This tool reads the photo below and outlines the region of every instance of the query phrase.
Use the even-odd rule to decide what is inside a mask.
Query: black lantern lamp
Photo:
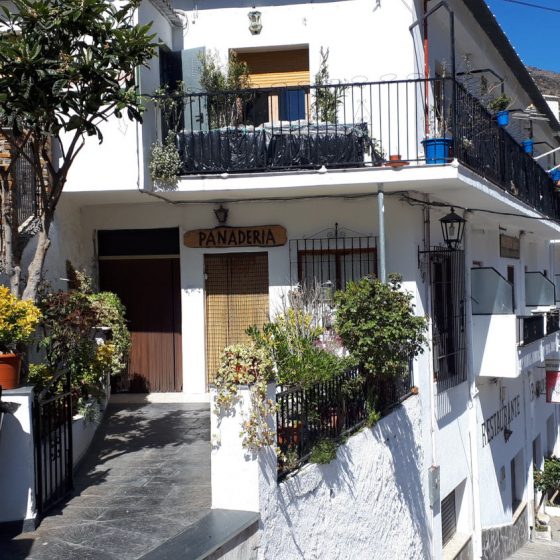
[[[214,213],[218,222],[222,226],[226,224],[228,217],[228,209],[223,207],[221,204],[218,209],[214,209]]]
[[[462,242],[466,220],[454,212],[453,206],[450,213],[440,219],[442,230],[443,238],[449,249],[454,250],[458,249]]]

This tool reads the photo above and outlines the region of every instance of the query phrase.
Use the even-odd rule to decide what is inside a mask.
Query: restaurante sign
[[[497,411],[482,422],[482,447],[490,443],[495,436],[507,429],[507,427],[520,413],[520,396],[517,395]]]
[[[287,235],[286,230],[283,226],[275,225],[266,225],[264,226],[236,227],[219,227],[211,229],[201,229],[188,231],[184,235],[184,244],[190,248],[224,248],[247,247],[268,247],[281,246],[285,244],[287,240]]]

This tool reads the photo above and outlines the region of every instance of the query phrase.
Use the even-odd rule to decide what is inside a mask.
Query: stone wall
[[[482,560],[503,560],[507,558],[522,546],[528,539],[528,513],[526,505],[513,524],[497,527],[482,529]]]
[[[453,560],[473,560],[473,548],[472,539],[468,539],[470,540],[468,541],[454,558]]]

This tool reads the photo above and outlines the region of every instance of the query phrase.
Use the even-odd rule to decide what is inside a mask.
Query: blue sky
[[[547,11],[513,3],[503,0],[486,0],[492,11],[511,42],[525,64],[553,71],[560,73],[560,12]],[[560,0],[521,0],[529,3],[560,10]]]

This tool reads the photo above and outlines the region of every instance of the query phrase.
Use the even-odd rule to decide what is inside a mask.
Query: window
[[[466,380],[466,360],[464,322],[464,251],[451,250],[440,247],[434,247],[428,253],[431,269],[431,281],[432,313],[433,317],[432,326],[434,368],[438,392],[444,391]]]
[[[513,306],[515,310],[515,267],[511,265],[507,265],[507,278],[508,282],[512,285],[513,289]]]
[[[515,458],[510,461],[510,478],[511,486],[512,508],[512,513],[514,512],[519,502],[517,498],[516,477],[516,460]]]
[[[344,289],[348,281],[358,281],[365,276],[377,274],[376,244],[374,237],[334,237],[330,238],[290,240],[290,247],[292,280],[303,285],[311,286],[316,284],[329,285],[335,290]],[[295,274],[297,270],[297,278]]]
[[[457,531],[457,519],[455,497],[455,490],[454,490],[444,498],[441,503],[441,512],[442,534],[442,546],[444,546],[450,541]]]

